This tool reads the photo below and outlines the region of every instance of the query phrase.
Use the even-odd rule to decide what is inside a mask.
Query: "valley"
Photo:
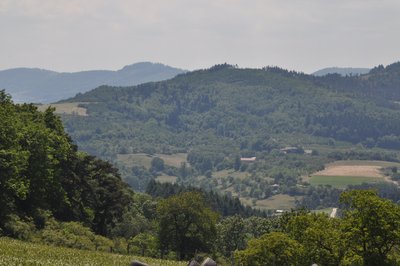
[[[193,185],[209,191],[216,191],[240,198],[245,205],[263,209],[288,209],[305,204],[313,208],[336,207],[338,190],[365,183],[376,184],[383,181],[397,186],[389,174],[383,175],[378,168],[393,166],[400,160],[397,144],[400,140],[396,133],[400,131],[400,107],[392,104],[393,99],[400,99],[400,95],[394,89],[398,83],[395,77],[400,71],[400,65],[395,63],[383,69],[372,69],[369,73],[358,76],[329,76],[316,77],[272,67],[261,69],[241,69],[225,64],[206,69],[179,75],[171,80],[155,83],[147,83],[134,87],[116,88],[104,86],[61,102],[68,105],[79,104],[80,108],[85,108],[88,116],[72,116],[65,113],[61,115],[67,131],[83,150],[114,162],[120,170],[125,180],[136,190],[145,191],[148,182],[153,179],[163,182],[172,182],[183,185]],[[375,80],[383,77],[383,71],[392,78],[385,85],[389,94],[382,94],[378,97],[374,90]],[[314,198],[314,202],[310,205],[309,198],[319,186],[326,186],[332,191],[330,200],[321,201],[323,195]],[[155,169],[151,164],[156,157],[162,164],[161,169]],[[255,162],[239,162],[244,157],[256,157]],[[371,163],[371,160],[388,161],[387,165]],[[356,160],[363,161],[365,165],[351,164]],[[338,165],[344,160],[348,165]]]

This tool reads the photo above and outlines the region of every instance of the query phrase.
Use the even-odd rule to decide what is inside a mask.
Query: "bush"
[[[108,250],[112,245],[113,247],[112,241],[104,237],[95,234],[88,228],[79,223],[75,222],[58,222],[54,219],[50,219],[46,224],[46,226],[40,233],[42,242],[53,245],[57,246],[61,246],[89,250]]]
[[[14,214],[12,214],[8,216],[4,226],[4,234],[21,240],[30,240],[33,238],[35,231],[35,226],[32,220],[30,219],[24,221],[18,216]]]

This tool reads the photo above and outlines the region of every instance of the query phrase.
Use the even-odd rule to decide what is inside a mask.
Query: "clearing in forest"
[[[278,194],[273,196],[266,199],[261,200],[257,200],[254,207],[258,209],[267,210],[289,210],[296,207],[296,199],[298,200],[302,197],[295,197],[284,194]],[[247,204],[245,205],[250,205],[251,202],[245,200],[241,198],[242,203]]]
[[[38,105],[37,107],[39,111],[43,112],[50,106],[56,108],[55,113],[58,114],[78,115],[79,116],[88,116],[87,111],[87,109],[79,106],[80,104],[84,104],[84,102],[76,102],[72,103],[64,103],[48,104]]]

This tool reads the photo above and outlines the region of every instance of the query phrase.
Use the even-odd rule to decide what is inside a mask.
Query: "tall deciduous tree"
[[[240,216],[236,215],[236,216],[229,217],[223,220],[217,225],[218,235],[218,249],[222,252],[224,256],[229,257],[232,251],[243,249],[246,245],[246,230],[244,220]]]
[[[212,250],[216,235],[216,223],[218,218],[217,214],[207,207],[204,199],[200,192],[186,192],[160,201],[157,210],[160,225],[159,234],[160,243],[162,250],[172,250],[177,252],[180,259],[188,258],[193,255],[196,251],[203,251],[208,252]]]
[[[248,266],[261,266],[268,265],[279,266],[306,265],[302,263],[303,253],[304,247],[295,240],[291,239],[288,235],[280,232],[273,232],[264,235],[258,239],[253,239],[248,242],[248,248],[241,251],[235,252],[235,258],[237,265]]]
[[[341,202],[345,204],[347,208],[344,213],[344,235],[351,245],[352,251],[362,257],[363,265],[389,265],[388,254],[395,246],[400,244],[400,207],[396,204],[388,200],[378,197],[375,191],[361,190],[354,190],[342,193],[341,198]]]

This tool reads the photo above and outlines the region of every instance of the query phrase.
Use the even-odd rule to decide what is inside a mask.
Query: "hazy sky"
[[[61,71],[75,71],[91,69],[118,69],[126,65],[141,61],[158,62],[190,70],[209,67],[214,64],[226,62],[244,67],[260,67],[268,65],[275,65],[308,73],[327,66],[371,67],[380,64],[388,64],[400,60],[400,0],[395,0],[0,0],[0,69],[25,66],[43,68]]]

